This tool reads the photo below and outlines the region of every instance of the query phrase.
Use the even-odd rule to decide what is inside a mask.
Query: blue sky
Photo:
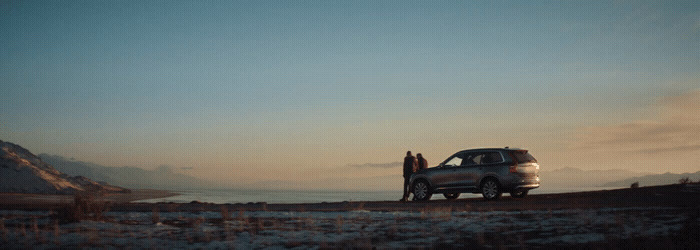
[[[431,153],[433,163],[464,147],[517,145],[541,152],[540,160],[562,168],[567,161],[556,157],[589,127],[603,128],[640,120],[664,120],[654,112],[660,101],[700,89],[700,4],[696,1],[237,1],[0,1],[0,139],[22,144],[34,151],[70,156],[109,165],[127,165],[151,168],[161,164],[194,168],[192,174],[216,179],[221,169],[269,168],[266,159],[288,158],[309,169],[357,164],[394,162],[409,148]],[[270,175],[285,175],[287,170],[273,166]],[[603,167],[630,168],[609,163]],[[246,172],[250,178],[265,178]]]

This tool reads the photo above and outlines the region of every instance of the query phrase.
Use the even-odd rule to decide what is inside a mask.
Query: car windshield
[[[529,155],[528,151],[521,150],[519,151],[515,151],[511,154],[514,156],[518,163],[537,163],[536,159],[530,154]]]
[[[443,165],[448,166],[460,166],[462,162],[462,160],[461,156],[455,156],[449,160]]]

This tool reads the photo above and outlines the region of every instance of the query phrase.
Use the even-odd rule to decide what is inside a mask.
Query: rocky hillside
[[[38,157],[22,147],[12,143],[0,141],[0,192],[32,193],[43,194],[70,194],[82,191],[119,192],[129,192],[129,190],[123,188],[96,182],[82,176],[72,177],[60,172],[50,165],[44,162]]]

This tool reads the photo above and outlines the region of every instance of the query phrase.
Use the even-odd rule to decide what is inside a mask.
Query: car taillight
[[[518,161],[513,152],[509,152],[510,155],[513,161],[513,166],[512,164],[509,168],[509,172],[512,173],[516,173],[517,171]]]
[[[517,164],[515,165],[511,165],[509,169],[509,172],[512,173],[516,173],[517,171]]]

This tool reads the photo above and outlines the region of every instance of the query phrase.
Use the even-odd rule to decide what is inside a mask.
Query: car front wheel
[[[488,179],[486,180],[485,180],[481,187],[482,194],[485,199],[488,200],[493,200],[498,199],[501,195],[500,186],[498,182],[496,180],[492,179]]]
[[[427,182],[423,180],[419,180],[414,183],[413,188],[414,197],[416,200],[423,201],[428,200],[431,198],[432,194],[430,190],[429,186]]]

